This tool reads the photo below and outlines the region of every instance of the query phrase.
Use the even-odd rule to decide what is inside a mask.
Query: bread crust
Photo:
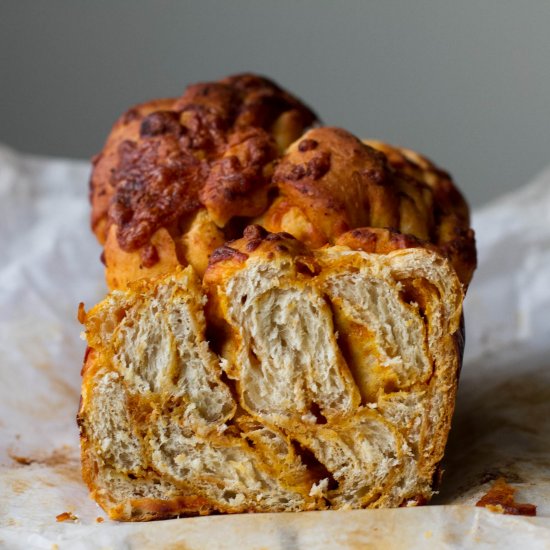
[[[152,101],[132,108],[116,122],[102,152],[95,158],[90,183],[93,231],[105,249],[106,276],[109,288],[124,288],[129,281],[172,271],[175,265],[192,265],[202,276],[210,254],[225,241],[240,237],[245,226],[254,222],[273,232],[289,232],[312,249],[335,243],[339,236],[353,229],[364,227],[388,228],[433,244],[450,259],[464,284],[468,284],[476,263],[474,234],[470,228],[467,204],[447,173],[417,153],[374,141],[362,142],[343,129],[323,127],[307,129],[317,121],[314,112],[268,79],[246,74],[190,86],[181,98]],[[209,237],[196,239],[202,233]]]
[[[240,74],[223,79],[189,86],[181,98],[152,101],[133,107],[116,122],[102,152],[95,157],[90,181],[91,225],[100,243],[104,245],[109,235],[116,234],[106,244],[105,255],[107,280],[110,288],[124,288],[135,272],[134,266],[139,265],[143,277],[168,272],[173,268],[172,257],[166,258],[153,241],[159,230],[164,229],[173,240],[179,265],[192,265],[201,273],[206,267],[206,262],[195,258],[209,253],[239,230],[239,218],[257,216],[267,208],[269,184],[274,162],[282,151],[316,120],[315,113],[267,78],[249,74]],[[201,226],[210,225],[211,240],[196,243],[188,234],[192,220],[202,213]],[[132,265],[125,271],[121,258]],[[118,259],[115,265],[109,260],[114,257]]]

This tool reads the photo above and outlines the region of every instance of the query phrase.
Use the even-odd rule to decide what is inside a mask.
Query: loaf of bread
[[[435,490],[451,420],[463,348],[462,301],[475,266],[475,244],[466,203],[447,174],[416,153],[377,142],[362,142],[340,128],[310,127],[317,119],[310,109],[269,81],[252,75],[238,75],[215,83],[192,85],[180,99],[152,102],[131,110],[118,121],[95,165],[91,178],[92,226],[103,246],[110,294],[88,312],[80,311],[88,345],[83,368],[82,399],[78,417],[81,433],[83,475],[93,497],[113,519],[137,521],[196,514],[320,510],[413,505],[427,502]]]

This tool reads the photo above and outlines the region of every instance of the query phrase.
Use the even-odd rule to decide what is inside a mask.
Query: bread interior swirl
[[[85,477],[94,497],[114,519],[136,520],[213,512],[274,511],[392,506],[429,499],[433,491],[433,477],[444,450],[452,414],[460,356],[456,341],[463,297],[461,284],[449,262],[434,251],[413,247],[377,255],[334,245],[304,256],[279,246],[275,254],[266,242],[255,252],[212,263],[202,285],[191,267],[155,280],[135,283],[124,291],[114,291],[86,315],[86,331],[89,348],[83,372],[83,396],[79,416]]]

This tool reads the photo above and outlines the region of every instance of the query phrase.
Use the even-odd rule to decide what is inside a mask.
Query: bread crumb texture
[[[313,251],[289,235],[268,233],[257,227],[249,227],[244,236],[213,257],[202,282],[191,266],[158,278],[130,283],[126,290],[115,290],[86,314],[87,353],[83,370],[82,402],[79,413],[84,477],[94,498],[114,520],[144,520],[196,514],[341,509],[406,505],[427,501],[433,493],[433,480],[444,450],[453,408],[460,357],[460,325],[463,290],[454,268],[440,253],[423,248],[397,248],[381,255],[339,245]]]

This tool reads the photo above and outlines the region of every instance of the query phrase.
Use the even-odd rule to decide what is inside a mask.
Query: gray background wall
[[[0,0],[0,141],[22,151],[86,159],[99,150],[114,119],[130,105],[153,97],[179,95],[187,84],[245,70],[266,74],[306,100],[327,124],[343,126],[361,136],[374,137],[422,151],[451,172],[474,206],[525,183],[550,162],[550,2],[546,0],[412,0],[348,1],[310,0],[84,1],[58,1]]]

